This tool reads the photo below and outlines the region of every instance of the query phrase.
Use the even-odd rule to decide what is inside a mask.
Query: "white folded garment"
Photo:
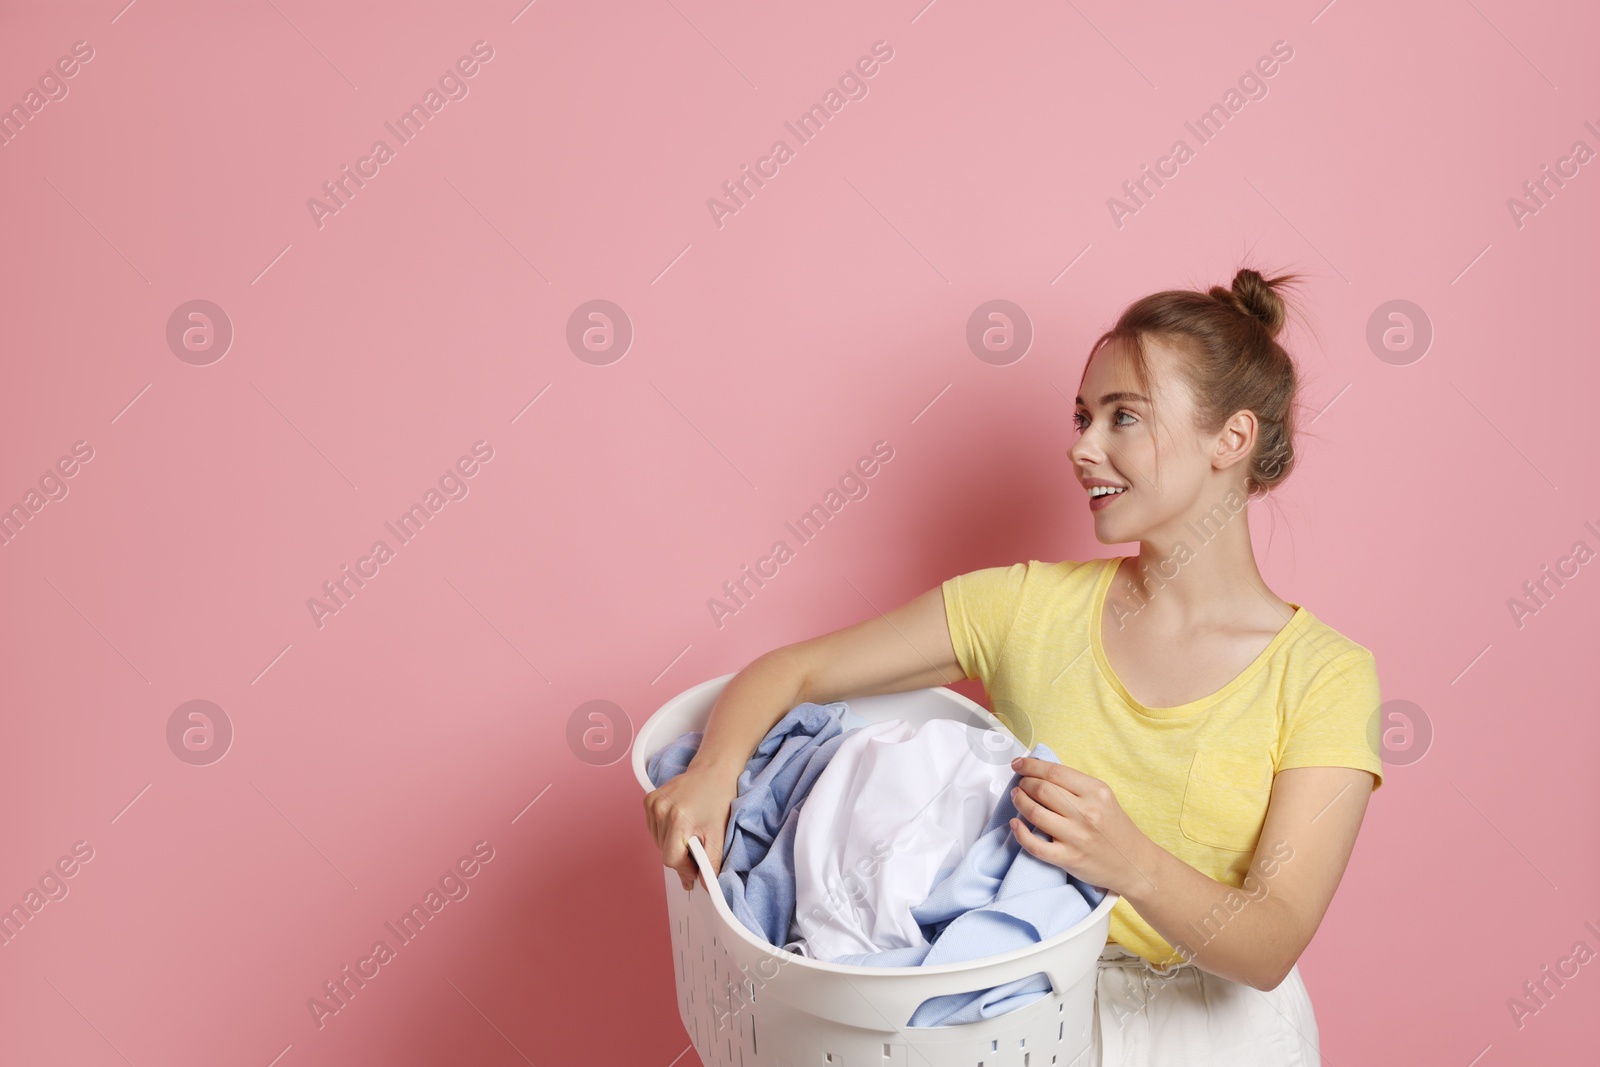
[[[1029,750],[1014,738],[1004,745],[1002,735],[941,717],[915,727],[899,718],[876,723],[849,732],[816,780],[797,817],[794,844],[796,907],[786,948],[819,960],[917,945],[926,941],[909,910],[924,901],[938,879],[956,865],[981,833],[1013,774],[1009,761]]]

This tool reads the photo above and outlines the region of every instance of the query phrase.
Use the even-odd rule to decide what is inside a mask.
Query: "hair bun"
[[[1270,335],[1276,337],[1285,322],[1285,304],[1273,286],[1285,279],[1266,280],[1259,272],[1245,267],[1236,273],[1230,290],[1214,286],[1210,291],[1210,295],[1234,308],[1242,314],[1255,318],[1264,326]]]

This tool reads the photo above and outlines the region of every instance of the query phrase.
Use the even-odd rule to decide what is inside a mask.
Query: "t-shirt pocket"
[[[1180,829],[1184,837],[1199,844],[1230,851],[1247,852],[1255,849],[1269,801],[1272,781],[1270,761],[1265,756],[1253,757],[1227,750],[1201,748],[1196,751],[1190,768],[1180,812]]]

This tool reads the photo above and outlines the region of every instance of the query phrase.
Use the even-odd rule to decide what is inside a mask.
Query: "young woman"
[[[1015,821],[1012,829],[1026,850],[1120,896],[1099,965],[1092,1065],[1319,1064],[1318,1024],[1297,966],[1342,877],[1372,793],[1383,781],[1376,734],[1379,690],[1373,654],[1265,586],[1254,559],[1246,504],[1281,482],[1293,468],[1297,378],[1292,358],[1275,339],[1286,318],[1280,287],[1297,280],[1242,269],[1228,289],[1162,291],[1133,303],[1092,349],[1078,390],[1070,461],[1101,544],[1139,543],[1138,556],[993,567],[956,576],[884,616],[766,653],[732,678],[712,710],[701,746],[688,771],[645,797],[646,818],[666,865],[694,884],[687,837],[700,835],[710,856],[718,859],[738,774],[766,731],[793,707],[981,678],[998,716],[1027,747],[1044,741],[1062,765],[1022,758],[1018,811],[1049,840]]]

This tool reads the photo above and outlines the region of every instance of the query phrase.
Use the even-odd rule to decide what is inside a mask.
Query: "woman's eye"
[[[1131,412],[1126,409],[1118,409],[1113,418],[1113,426],[1127,426],[1137,423],[1137,417]],[[1079,411],[1073,415],[1073,427],[1080,434],[1086,429],[1091,419]],[[1130,421],[1128,422],[1120,421],[1125,415]]]

